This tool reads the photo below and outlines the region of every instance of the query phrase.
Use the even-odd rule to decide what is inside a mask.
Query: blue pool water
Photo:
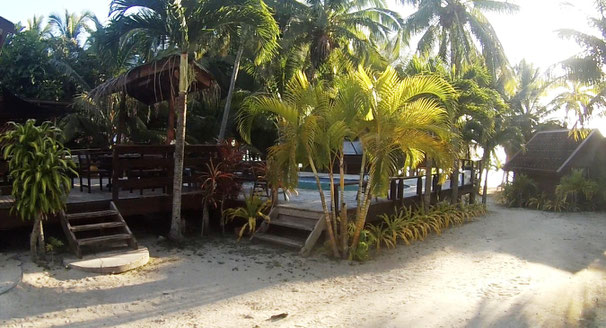
[[[316,181],[314,177],[299,177],[298,188],[302,189],[306,189],[317,190],[317,185]],[[352,185],[346,185],[345,188],[346,191],[356,191],[358,188],[358,179],[345,179],[345,183],[356,183]],[[320,179],[321,185],[323,190],[330,190],[330,182],[329,178],[321,177]],[[335,177],[334,181],[337,186],[340,182],[338,177]]]

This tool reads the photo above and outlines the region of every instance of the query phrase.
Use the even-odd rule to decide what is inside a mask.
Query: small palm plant
[[[257,221],[261,219],[269,223],[270,217],[266,213],[271,206],[271,200],[264,200],[252,193],[247,197],[245,197],[245,205],[242,207],[226,209],[223,214],[227,221],[231,221],[237,218],[244,219],[246,222],[239,231],[238,236],[238,240],[240,240],[246,231],[251,235],[251,239],[256,231]]]
[[[77,175],[70,153],[57,138],[62,135],[62,131],[49,122],[44,122],[39,126],[35,126],[35,120],[29,120],[24,124],[16,124],[11,121],[12,129],[0,137],[0,141],[6,144],[3,151],[3,158],[9,161],[10,176],[13,181],[12,195],[15,199],[11,211],[15,212],[24,220],[34,219],[34,225],[30,240],[30,248],[32,259],[37,262],[44,256],[45,246],[43,227],[43,221],[49,216],[57,213],[65,208],[67,196],[70,190],[70,175]]]

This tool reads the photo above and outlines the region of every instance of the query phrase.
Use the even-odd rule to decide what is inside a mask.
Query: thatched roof
[[[90,96],[96,100],[114,93],[125,91],[130,96],[148,105],[150,105],[170,99],[171,95],[178,95],[179,68],[180,58],[177,54],[163,59],[139,66],[134,68],[122,75],[111,79],[92,90]],[[190,74],[193,78],[188,92],[193,92],[210,88],[213,84],[214,78],[207,70],[194,61],[190,61]]]
[[[2,17],[0,17],[0,47],[1,49],[3,45],[5,40],[8,33],[13,33],[14,31],[14,24],[7,20]]]
[[[48,101],[30,100],[23,99],[15,95],[6,89],[0,86],[0,124],[10,121],[23,122],[29,119],[35,119],[38,121],[50,120],[62,116],[71,112],[71,108],[69,108],[69,103],[61,103]]]
[[[555,131],[544,131],[536,133],[529,141],[523,150],[519,151],[511,160],[505,164],[503,169],[506,171],[533,171],[558,174],[562,173],[574,163],[578,165],[591,160],[595,155],[596,149],[588,149],[597,143],[601,144],[604,141],[602,135],[596,130],[591,131],[587,137],[583,139],[576,139],[570,135],[570,130],[557,130]],[[588,150],[590,154],[586,154]]]

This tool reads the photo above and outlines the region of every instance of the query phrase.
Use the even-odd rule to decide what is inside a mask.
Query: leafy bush
[[[260,219],[270,222],[270,218],[266,213],[271,206],[271,201],[262,199],[252,193],[249,196],[245,197],[245,206],[241,207],[227,209],[222,213],[228,222],[237,218],[244,219],[246,222],[239,231],[238,240],[242,238],[243,234],[248,230],[248,232],[252,237],[256,231],[257,221]]]
[[[501,199],[501,202],[505,205],[509,207],[526,207],[531,198],[538,194],[538,188],[535,182],[530,178],[522,174],[518,174],[512,183],[509,183],[504,186]]]
[[[590,202],[598,192],[598,183],[585,178],[582,170],[573,170],[570,175],[564,176],[561,178],[560,183],[556,188],[556,194],[557,200],[568,203],[568,209],[572,211],[591,209],[595,209]]]
[[[71,159],[71,154],[58,139],[63,133],[50,122],[45,122],[37,127],[35,120],[29,120],[24,124],[16,124],[11,122],[12,129],[4,134],[0,139],[5,145],[3,152],[3,158],[9,162],[10,177],[13,181],[12,195],[15,200],[11,211],[15,212],[24,220],[34,220],[34,227],[30,239],[30,249],[33,261],[37,261],[45,252],[45,245],[42,221],[49,215],[57,213],[65,208],[65,203],[71,187],[70,175],[77,175],[74,169],[75,165]]]

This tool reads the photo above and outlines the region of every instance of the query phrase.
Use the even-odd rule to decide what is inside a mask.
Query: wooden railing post
[[[114,145],[112,156],[112,167],[113,169],[111,185],[112,187],[112,199],[115,203],[119,199],[120,185],[121,169],[119,163],[119,153],[118,151],[119,145]]]

